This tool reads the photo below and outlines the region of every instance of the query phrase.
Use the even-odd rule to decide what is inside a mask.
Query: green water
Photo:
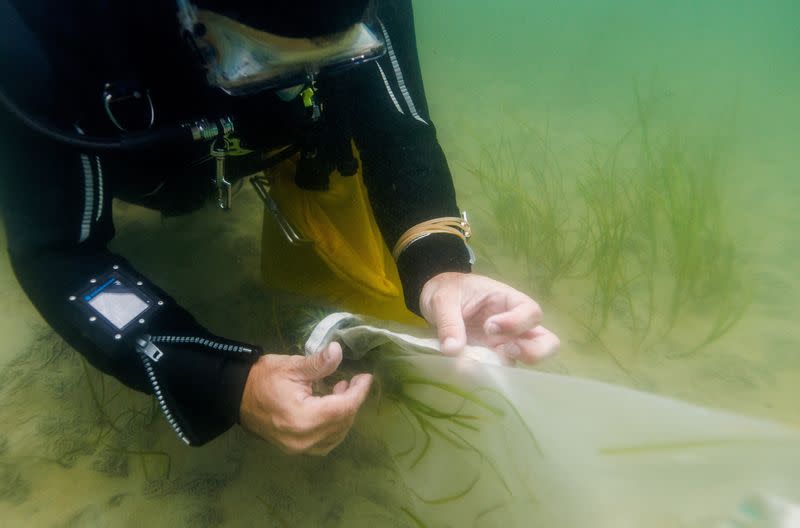
[[[800,219],[795,203],[800,156],[796,155],[800,101],[796,96],[800,81],[796,50],[800,37],[794,26],[800,7],[791,2],[574,2],[564,5],[501,1],[488,10],[470,9],[462,3],[444,1],[431,6],[417,6],[420,49],[430,99],[444,148],[448,152],[464,208],[491,224],[491,207],[469,171],[486,158],[484,150],[507,144],[514,154],[500,157],[544,167],[540,137],[546,136],[551,159],[558,163],[570,205],[563,208],[571,214],[581,214],[570,192],[590,173],[593,154],[607,160],[615,145],[629,132],[617,160],[619,175],[641,181],[641,144],[637,120],[637,94],[650,105],[648,127],[652,138],[680,138],[683,151],[702,151],[722,136],[716,189],[728,237],[735,245],[742,286],[753,291],[739,324],[690,360],[668,361],[658,352],[682,336],[671,335],[642,358],[622,331],[607,330],[607,346],[635,370],[636,381],[597,358],[592,346],[580,338],[581,306],[593,285],[574,280],[560,280],[552,294],[540,299],[551,323],[569,343],[559,358],[568,371],[634,385],[708,404],[797,423],[798,337],[792,321],[799,308],[796,273],[799,244],[793,230]],[[534,294],[538,286],[527,279],[519,259],[502,259],[509,252],[491,230],[487,250],[499,265],[498,273]],[[685,311],[708,315],[708,306],[688,304]],[[530,197],[538,192],[532,176],[524,177]],[[484,258],[482,269],[492,269]]]
[[[551,3],[501,0],[492,4],[441,0],[415,3],[418,42],[431,112],[454,174],[460,205],[471,214],[479,269],[533,294],[543,306],[547,325],[563,338],[561,355],[541,368],[617,383],[706,405],[795,425],[800,424],[800,333],[795,322],[800,313],[799,191],[800,58],[799,5],[791,1],[626,1]],[[327,459],[289,458],[236,430],[204,448],[190,451],[178,442],[144,396],[133,394],[90,370],[55,338],[18,289],[5,257],[0,264],[0,366],[0,524],[15,526],[358,526],[415,526],[409,492],[385,468],[390,458],[372,432],[357,426],[349,441]],[[541,204],[544,189],[553,189],[562,240],[569,249],[598,226],[580,190],[610,158],[625,189],[640,189],[645,181],[642,114],[648,135],[661,154],[680,152],[704,182],[711,171],[701,162],[709,152],[717,153],[712,194],[694,202],[715,213],[698,252],[708,251],[708,239],[725,241],[734,256],[735,279],[720,287],[727,295],[685,297],[673,318],[675,240],[662,217],[657,218],[656,263],[647,269],[646,237],[624,237],[617,266],[607,265],[629,287],[604,304],[597,301],[598,286],[606,278],[588,251],[563,275],[545,279],[524,252],[546,228],[531,224],[529,237],[514,238],[501,220],[491,198],[474,174],[491,166],[505,179],[514,173],[520,178],[518,198]],[[238,196],[233,213],[223,218],[214,209],[164,221],[156,214],[119,203],[114,249],[128,255],[145,274],[168,289],[214,331],[250,341],[275,342],[271,332],[272,297],[258,289],[261,207],[248,188]],[[725,310],[741,312],[729,329],[701,347],[716,316]],[[642,235],[644,214],[634,210],[631,230]],[[603,196],[620,197],[605,179]],[[720,257],[712,262],[715,271],[728,269]],[[603,322],[596,305],[610,306]]]

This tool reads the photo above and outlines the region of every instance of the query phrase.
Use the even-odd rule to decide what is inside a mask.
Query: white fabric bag
[[[413,494],[415,504],[406,511],[416,524],[428,526],[576,526],[581,527],[796,526],[780,519],[782,514],[757,505],[781,503],[791,510],[800,497],[800,431],[785,426],[708,409],[604,383],[500,365],[493,353],[485,348],[469,347],[462,358],[440,356],[437,339],[424,339],[372,326],[351,314],[337,313],[324,318],[314,329],[305,346],[306,355],[315,354],[331,341],[341,342],[348,358],[371,362],[380,398],[375,424],[359,424],[374,430],[391,449],[398,471]]]

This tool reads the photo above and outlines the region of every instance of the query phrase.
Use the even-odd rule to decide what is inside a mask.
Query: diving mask
[[[307,82],[381,57],[386,50],[381,31],[375,29],[378,20],[372,16],[373,9],[366,9],[364,17],[345,29],[321,37],[289,37],[253,28],[225,15],[206,9],[200,9],[186,1],[178,1],[178,12],[180,23],[199,52],[205,68],[208,83],[231,95],[243,95],[266,90],[276,90]]]

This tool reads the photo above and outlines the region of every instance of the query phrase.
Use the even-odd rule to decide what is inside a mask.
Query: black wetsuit
[[[98,154],[76,150],[33,134],[3,112],[0,193],[10,258],[19,282],[44,318],[95,366],[139,391],[154,391],[133,342],[91,332],[76,317],[67,297],[85,286],[88,278],[120,265],[147,283],[123,257],[106,248],[114,233],[111,208],[113,197],[175,214],[191,211],[207,203],[212,187],[208,184],[213,162],[197,168],[191,164],[206,153],[208,146],[130,154]],[[107,81],[136,79],[152,96],[157,126],[205,116],[255,115],[265,128],[249,146],[265,149],[309,140],[309,123],[297,103],[286,103],[270,92],[236,99],[207,88],[179,36],[172,1],[110,2],[99,0],[47,1],[20,0],[12,3],[28,29],[39,37],[43,48],[20,47],[17,41],[3,43],[3,89],[18,101],[64,127],[78,127],[91,136],[116,133],[101,104],[102,88]],[[388,38],[389,52],[377,62],[363,65],[319,85],[331,133],[313,137],[353,139],[359,150],[371,202],[384,238],[391,247],[406,228],[432,217],[459,215],[450,173],[429,117],[417,56],[410,0],[387,0],[379,4],[379,15]],[[167,303],[142,329],[152,335],[195,336],[208,341],[179,345],[160,344],[165,356],[155,366],[167,406],[187,441],[196,446],[211,440],[237,422],[242,391],[251,363],[228,357],[207,342],[233,343],[228,339],[212,335],[168,295],[169,284],[149,285]],[[429,277],[446,270],[469,271],[468,251],[457,237],[434,235],[414,243],[397,262],[408,306],[416,312],[420,288]],[[50,67],[42,72],[31,65],[44,56]]]

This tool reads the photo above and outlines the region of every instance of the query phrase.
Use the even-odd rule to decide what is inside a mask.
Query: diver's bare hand
[[[481,275],[452,272],[435,275],[424,286],[420,295],[420,308],[425,319],[437,329],[443,353],[449,355],[458,355],[467,343],[488,346],[507,359],[533,363],[553,354],[560,344],[557,336],[540,325],[542,312],[538,304],[528,296],[502,283]]]
[[[274,444],[287,453],[298,454],[325,455],[343,441],[352,425],[358,410],[366,398],[372,382],[371,374],[358,374],[349,381],[343,380],[335,385],[330,395],[318,396],[313,394],[312,383],[328,376],[334,372],[342,360],[342,351],[339,343],[331,343],[324,351],[312,357],[296,355],[264,355],[252,367],[245,385],[240,408],[240,421],[242,426]]]

